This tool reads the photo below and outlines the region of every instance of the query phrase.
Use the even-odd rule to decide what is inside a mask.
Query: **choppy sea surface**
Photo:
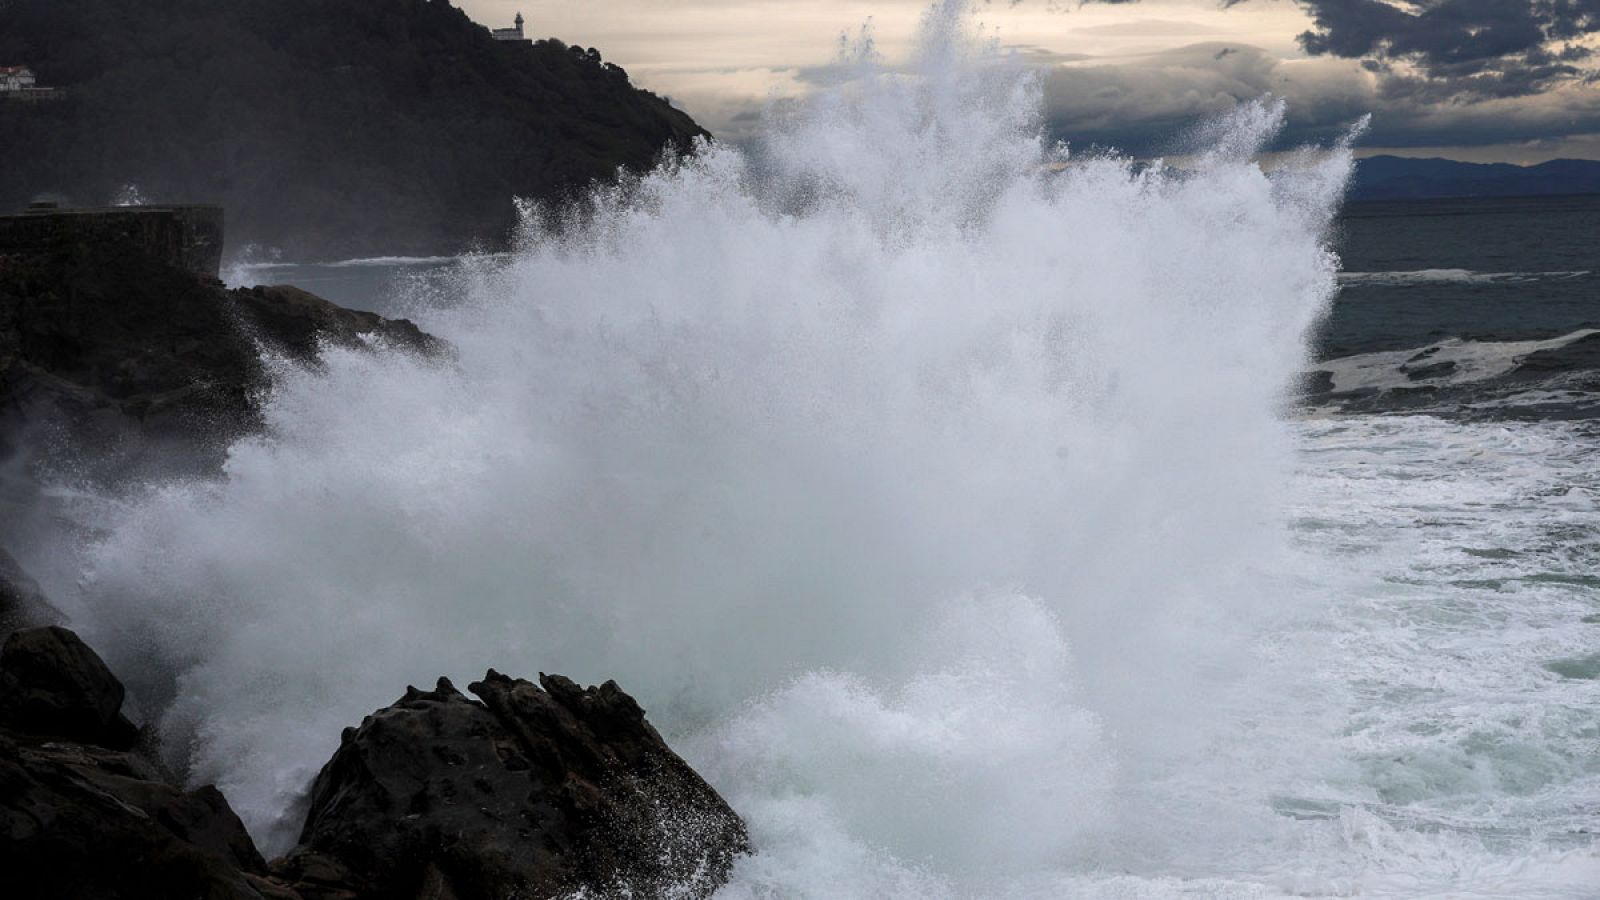
[[[1600,897],[1600,463],[1600,196],[1363,204],[1344,208],[1329,236],[1341,263],[1329,314],[1315,329],[1300,396],[1287,416],[1297,459],[1289,486],[1292,541],[1315,566],[1323,615],[1265,638],[1261,651],[1276,664],[1316,666],[1336,725],[1321,749],[1337,760],[1316,783],[1269,798],[1269,808],[1289,822],[1325,823],[1323,840],[1343,846],[1332,862],[1302,855],[1263,866],[1258,881],[1234,879],[1225,862],[1204,877],[1063,876],[1006,884],[998,894],[1149,896],[1295,896]],[[462,259],[369,259],[329,265],[241,267],[235,279],[299,283],[353,306],[397,315],[448,288]],[[1173,827],[1206,827],[1174,817]]]
[[[1453,418],[1592,419],[1600,415],[1600,225],[1600,195],[1560,197],[1484,198],[1352,204],[1343,210],[1331,234],[1331,247],[1340,255],[1339,288],[1325,320],[1315,329],[1306,384],[1306,407],[1328,411],[1424,411]],[[446,292],[466,260],[458,257],[390,258],[311,264],[239,261],[226,274],[231,284],[293,283],[351,307],[397,316]],[[472,257],[471,265],[490,265],[510,259],[510,255]]]
[[[1338,409],[1384,411],[1410,409],[1458,418],[1593,419],[1600,411],[1600,240],[1600,197],[1576,196],[1520,199],[1476,199],[1355,205],[1342,215],[1338,243],[1343,260],[1339,295],[1317,343],[1318,363],[1309,387],[1317,401]]]
[[[185,773],[220,786],[269,853],[292,841],[306,785],[347,726],[413,684],[498,670],[619,680],[749,822],[755,846],[722,897],[1600,897],[1600,446],[1591,416],[1599,206],[1592,198],[1339,208],[1351,150],[1322,147],[1269,174],[1252,161],[1283,124],[1281,106],[1251,103],[1193,136],[1195,164],[1180,173],[1065,155],[1038,136],[1038,84],[972,39],[964,3],[933,6],[916,59],[893,71],[860,60],[853,78],[778,118],[757,160],[723,147],[596,198],[564,233],[529,231],[506,257],[236,267],[233,282],[296,283],[347,304],[408,316],[455,347],[447,362],[330,348],[318,368],[279,367],[263,433],[235,445],[223,475],[74,498],[84,537],[70,565],[41,566],[47,586],[129,681]]]

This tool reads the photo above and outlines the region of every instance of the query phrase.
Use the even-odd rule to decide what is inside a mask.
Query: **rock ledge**
[[[380,896],[440,896],[460,898],[553,897],[581,890],[629,896],[707,896],[725,882],[736,857],[748,849],[745,826],[724,800],[664,743],[637,703],[613,682],[585,689],[560,676],[541,675],[538,685],[491,671],[469,688],[482,702],[464,696],[445,678],[431,692],[410,688],[402,698],[344,732],[341,746],[316,780],[300,848],[275,865],[277,874],[309,896],[359,896],[364,885]]]

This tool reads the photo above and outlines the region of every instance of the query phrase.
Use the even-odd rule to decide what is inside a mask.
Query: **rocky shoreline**
[[[47,197],[88,205],[145,197],[219,202],[229,210],[234,243],[304,261],[396,254],[429,256],[508,246],[520,223],[518,199],[558,205],[599,185],[650,170],[664,157],[691,153],[709,134],[673,103],[635,85],[628,73],[593,49],[556,41],[529,4],[529,42],[498,41],[457,4],[440,0],[275,0],[9,0],[0,4],[0,65],[26,65],[61,96],[51,103],[0,103],[0,145],[11,150],[0,170],[0,209]]]
[[[155,245],[135,225],[142,218],[121,210],[95,215],[66,211],[27,218],[53,220],[57,227],[14,233],[11,240],[0,239],[0,459],[47,448],[58,456],[68,452],[99,468],[108,462],[168,464],[193,455],[200,466],[214,465],[223,447],[259,425],[259,400],[269,377],[266,354],[313,366],[323,345],[334,345],[444,355],[447,348],[410,322],[347,309],[288,285],[228,290],[211,270],[188,267],[184,254]]]
[[[266,861],[221,792],[209,784],[187,790],[161,761],[148,731],[135,727],[121,712],[125,689],[96,653],[66,627],[44,626],[13,631],[0,648],[0,870],[5,872],[8,896],[34,898],[204,898],[208,900],[352,900],[359,898],[437,898],[503,900],[508,898],[708,896],[724,883],[748,841],[743,821],[659,736],[635,701],[613,682],[585,689],[560,676],[540,675],[538,685],[489,671],[467,698],[442,677],[433,692],[408,687],[403,697],[345,731],[339,749],[318,775],[298,847],[279,859]]]
[[[723,883],[748,842],[743,820],[666,744],[635,701],[613,682],[586,689],[560,676],[540,674],[537,683],[489,671],[464,694],[443,677],[429,692],[407,687],[402,698],[344,730],[339,748],[310,786],[310,804],[297,846],[279,859],[266,861],[225,798],[213,785],[187,786],[164,762],[149,725],[138,727],[123,714],[124,686],[9,554],[0,548],[0,860],[6,896],[37,898],[232,898],[505,900],[509,898],[707,896]],[[213,472],[230,442],[260,426],[260,399],[270,382],[269,356],[311,366],[329,345],[421,354],[448,365],[451,348],[407,322],[349,310],[290,286],[228,290],[209,272],[190,270],[116,229],[68,229],[24,246],[0,244],[0,458],[12,472],[51,467],[70,457],[88,479],[111,480],[154,469]]]

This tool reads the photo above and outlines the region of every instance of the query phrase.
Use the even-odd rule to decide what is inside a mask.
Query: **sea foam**
[[[1258,842],[1284,827],[1269,794],[1316,762],[1328,723],[1316,704],[1276,702],[1302,685],[1262,654],[1261,635],[1315,597],[1289,579],[1283,488],[1293,466],[1293,438],[1279,411],[1336,282],[1325,234],[1350,166],[1346,148],[1310,151],[1268,176],[1252,160],[1284,119],[1280,103],[1249,103],[1197,134],[1184,172],[1071,154],[1043,137],[1039,81],[974,36],[962,2],[931,9],[916,59],[896,69],[863,57],[844,83],[772,116],[772,132],[756,151],[713,145],[563,211],[532,211],[516,254],[460,267],[443,302],[418,303],[413,316],[455,349],[445,362],[329,347],[317,369],[280,365],[265,407],[267,430],[234,445],[220,478],[153,484],[82,507],[98,530],[82,547],[83,578],[56,591],[132,685],[192,780],[217,782],[270,852],[294,839],[301,796],[347,724],[439,674],[559,672],[587,682],[616,677],[750,821],[759,851],[742,865],[731,896],[1005,895],[1112,870],[1154,879],[1216,876],[1278,852]]]

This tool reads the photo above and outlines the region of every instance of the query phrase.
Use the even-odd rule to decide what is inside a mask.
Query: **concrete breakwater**
[[[286,285],[230,291],[218,279],[223,246],[223,209],[213,206],[143,206],[71,211],[43,206],[0,219],[0,459],[75,460],[94,468],[148,463],[167,471],[177,459],[209,466],[229,442],[256,426],[262,390],[271,380],[262,349],[311,365],[324,344],[435,352],[440,344],[408,322],[350,310]]]
[[[224,212],[221,207],[205,205],[144,206],[97,208],[59,208],[52,204],[35,204],[18,215],[0,216],[0,255],[39,250],[70,244],[93,246],[116,240],[131,241],[149,255],[167,265],[209,278],[219,277],[224,241]]]

